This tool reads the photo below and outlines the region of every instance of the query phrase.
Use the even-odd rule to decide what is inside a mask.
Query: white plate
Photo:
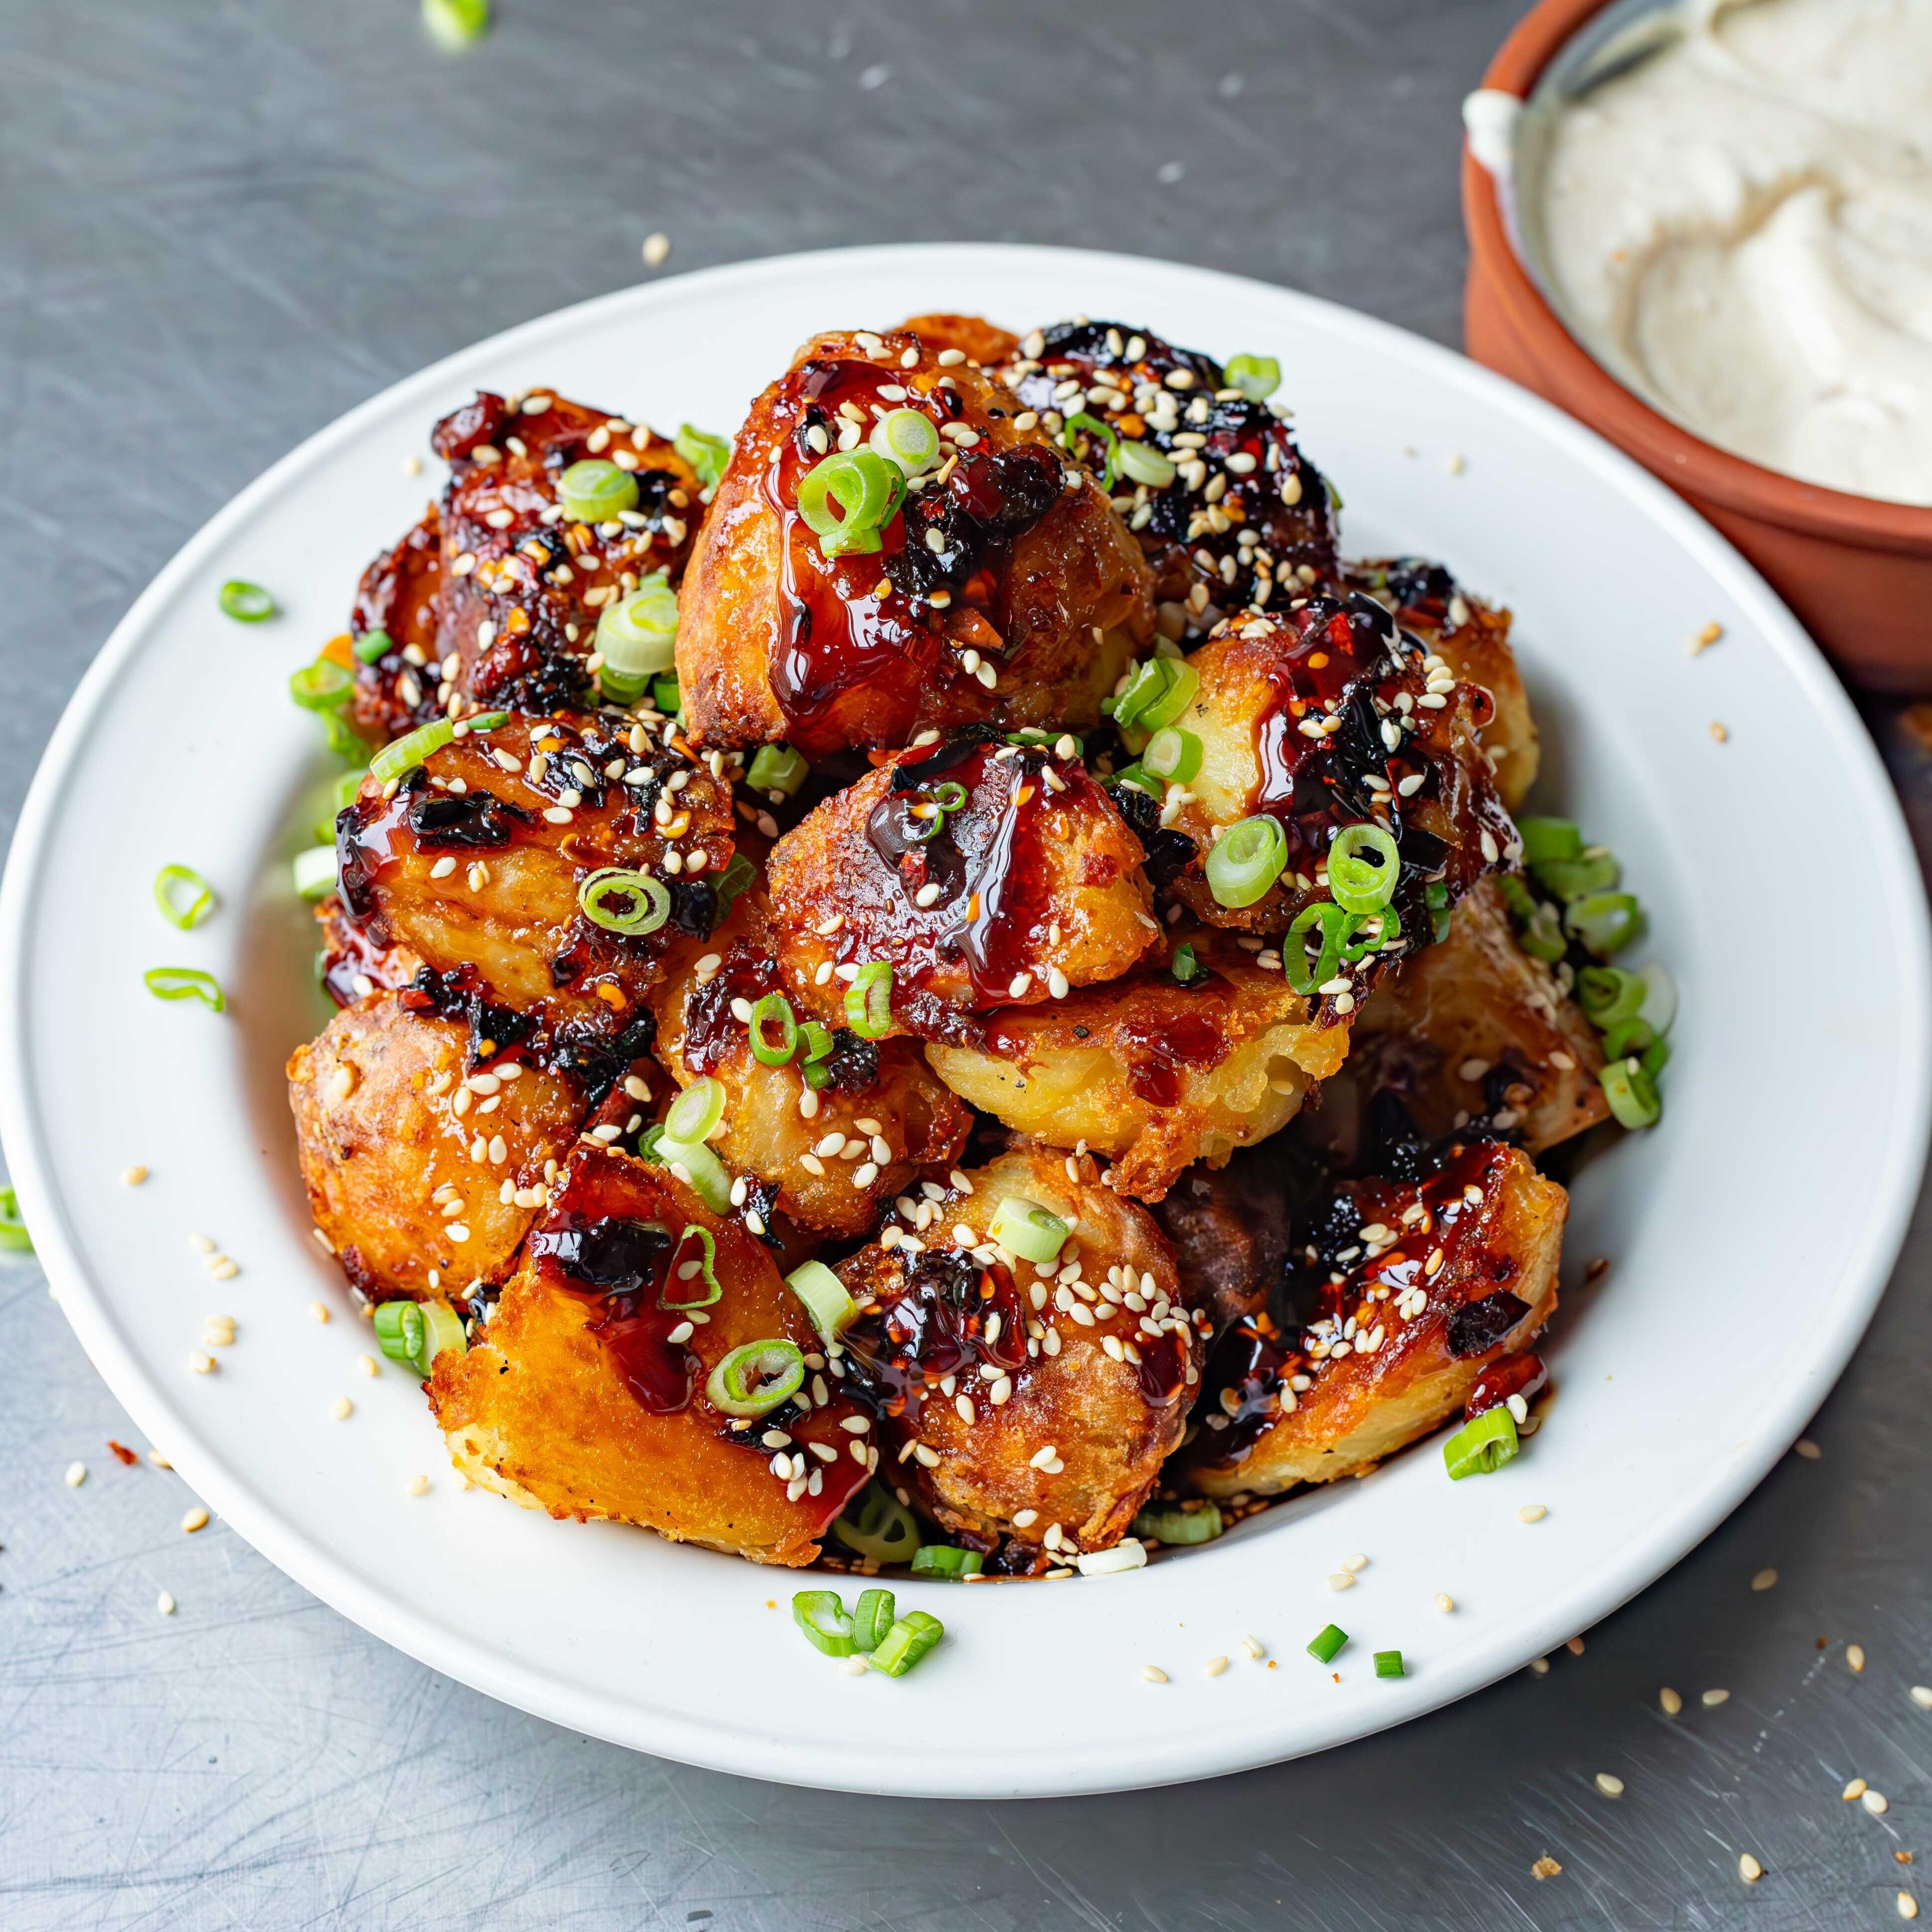
[[[1586,1627],[1673,1563],[1741,1499],[1792,1440],[1838,1374],[1880,1294],[1918,1183],[1928,1127],[1928,950],[1919,878],[1890,788],[1852,710],[1796,623],[1726,543],[1632,464],[1545,405],[1436,346],[1310,298],[1208,272],[1076,251],[960,247],[874,249],[752,263],[625,292],[535,322],[452,358],[358,408],[276,466],[197,535],[141,598],[82,682],[36,778],[0,896],[5,980],[0,1124],[41,1256],[87,1350],[139,1424],[240,1534],[334,1607],[430,1665],[533,1713],[635,1748],[746,1774],[874,1792],[992,1796],[1125,1788],[1226,1772],[1350,1739],[1462,1696]],[[404,473],[434,420],[474,388],[545,386],[656,422],[725,428],[808,332],[951,308],[1025,326],[1078,310],[1144,323],[1186,344],[1278,356],[1310,452],[1346,491],[1348,550],[1424,551],[1511,605],[1548,752],[1544,794],[1618,850],[1684,996],[1663,1125],[1591,1164],[1576,1186],[1552,1365],[1561,1392],[1550,1423],[1503,1472],[1450,1486],[1434,1446],[1270,1513],[1213,1546],[1133,1574],[1045,1586],[902,1588],[946,1621],[950,1641],[906,1680],[846,1677],[806,1646],[787,1612],[794,1578],[616,1527],[557,1524],[458,1484],[414,1386],[355,1370],[370,1339],[307,1229],[280,1073],[285,1054],[323,1017],[310,980],[310,924],[285,882],[324,764],[284,682],[344,621],[358,571],[418,512],[436,476]],[[163,862],[192,863],[219,887],[220,916],[190,936],[158,920],[149,881]],[[150,998],[140,976],[157,963],[205,967],[231,992],[228,1017]],[[255,628],[219,616],[215,590],[230,575],[270,586],[287,614]],[[215,1375],[190,1372],[204,1316],[222,1310],[238,1324]],[[1333,1617],[1354,1635],[1334,1678],[1303,1647]],[[211,1236],[242,1270],[214,1284],[190,1234]],[[1371,1559],[1345,1597],[1323,1582],[1350,1552]],[[1410,1674],[1378,1681],[1368,1653],[1399,1646]],[[1600,1288],[1574,1287],[1594,1255],[1614,1260]],[[1694,660],[1688,640],[1715,621],[1724,641]]]

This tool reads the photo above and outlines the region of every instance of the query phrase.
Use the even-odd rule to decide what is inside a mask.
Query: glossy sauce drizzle
[[[590,1220],[566,1215],[531,1232],[529,1248],[548,1280],[600,1304],[588,1327],[610,1352],[629,1392],[644,1408],[655,1414],[670,1414],[686,1408],[703,1365],[694,1353],[668,1339],[671,1331],[688,1318],[685,1312],[659,1306],[676,1243],[673,1233],[660,1224],[616,1217]]]

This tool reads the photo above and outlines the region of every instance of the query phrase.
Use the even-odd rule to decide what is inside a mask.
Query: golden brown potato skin
[[[702,510],[695,472],[650,429],[539,389],[510,400],[487,392],[440,421],[432,434],[431,446],[452,469],[441,510],[444,576],[436,658],[454,674],[435,686],[438,706],[544,711],[584,702],[592,675],[586,668],[602,609],[658,571],[679,579]],[[637,476],[640,500],[621,530],[562,520],[556,478],[571,463],[588,458],[614,462]]]
[[[1180,1298],[1170,1249],[1146,1212],[1102,1186],[1094,1162],[1042,1150],[1009,1154],[968,1176],[971,1192],[950,1189],[838,1270],[862,1312],[844,1340],[857,1375],[879,1393],[882,1475],[914,1492],[921,1507],[970,1545],[986,1550],[1012,1539],[1000,1568],[1028,1570],[1120,1540],[1180,1440],[1200,1367],[1202,1340]],[[1038,1203],[1074,1226],[1058,1278],[985,1243],[1000,1201],[1012,1195]],[[956,1245],[956,1226],[974,1237],[973,1250]]]
[[[439,1355],[430,1384],[430,1403],[458,1468],[476,1481],[558,1518],[614,1518],[762,1562],[797,1566],[812,1561],[824,1528],[871,1472],[870,1436],[841,1427],[857,1411],[833,1391],[801,1413],[790,1404],[740,1426],[712,1408],[704,1392],[707,1373],[734,1348],[764,1339],[786,1339],[822,1364],[818,1340],[764,1247],[735,1222],[720,1220],[664,1170],[607,1150],[584,1148],[572,1159],[495,1312],[467,1352]],[[675,1240],[687,1227],[711,1234],[722,1294],[686,1340],[671,1341],[686,1314],[658,1305],[670,1270],[660,1264],[629,1293],[608,1286],[614,1268],[590,1264],[605,1283],[585,1279],[568,1244],[580,1241],[608,1261],[610,1223],[655,1225]],[[774,1447],[762,1439],[782,1421],[783,1452],[807,1468],[795,1484],[773,1473]],[[814,1442],[835,1452],[825,1460],[803,1446]]]
[[[946,362],[914,334],[835,332],[814,337],[753,404],[697,544],[682,588],[676,662],[694,742],[731,747],[787,739],[812,756],[847,746],[903,746],[920,730],[992,720],[1004,726],[1088,724],[1153,622],[1148,568],[1106,496],[1032,430],[1016,428],[1017,402],[969,362]],[[876,407],[918,407],[957,442],[955,458],[928,472],[883,528],[880,550],[830,560],[796,508],[800,477],[832,448],[860,446]]]
[[[301,1166],[314,1222],[328,1238],[352,1284],[373,1298],[464,1293],[469,1283],[505,1280],[541,1201],[547,1163],[562,1160],[574,1142],[586,1105],[572,1082],[536,1068],[506,1063],[469,1075],[466,1030],[457,1022],[411,1012],[393,991],[362,1000],[340,1012],[315,1041],[297,1048],[286,1066]]]
[[[441,713],[437,700],[444,581],[440,514],[433,502],[419,520],[392,549],[380,554],[367,568],[358,586],[350,632],[357,643],[379,630],[388,636],[392,647],[373,663],[355,658],[356,684],[351,701],[351,720],[363,736],[380,744]]]
[[[1422,1184],[1376,1180],[1348,1184],[1337,1192],[1366,1228],[1381,1227],[1391,1238],[1361,1262],[1342,1262],[1324,1250],[1309,1272],[1346,1271],[1341,1287],[1323,1288],[1319,1317],[1298,1333],[1283,1333],[1264,1316],[1237,1324],[1217,1346],[1197,1417],[1202,1424],[1177,1471],[1185,1486],[1210,1496],[1276,1493],[1295,1485],[1360,1474],[1456,1413],[1486,1367],[1522,1350],[1553,1312],[1567,1195],[1514,1148],[1480,1141],[1458,1152],[1441,1172]],[[1428,1210],[1426,1219],[1405,1224],[1402,1216],[1419,1200]],[[1431,1276],[1430,1258],[1443,1256]]]
[[[1191,1161],[1225,1162],[1233,1149],[1267,1138],[1295,1114],[1310,1087],[1340,1069],[1348,1050],[1348,1026],[1319,1020],[1315,1004],[1225,935],[1197,932],[1192,942],[1207,977],[1182,987],[1163,962],[1045,1006],[1006,1009],[986,1019],[981,1041],[968,1047],[933,1042],[927,1054],[941,1078],[970,1103],[1022,1132],[1060,1144],[1079,1142],[1114,1159],[1110,1184],[1139,1200],[1158,1201]]]
[[[1342,580],[1352,587],[1366,590],[1394,609],[1400,621],[1443,657],[1460,680],[1487,690],[1494,702],[1494,714],[1478,734],[1504,803],[1512,812],[1520,808],[1534,781],[1540,764],[1539,738],[1510,640],[1512,617],[1508,609],[1493,608],[1458,585],[1445,567],[1418,558],[1366,560],[1342,566]]]
[[[963,1148],[971,1124],[968,1110],[932,1073],[915,1042],[901,1038],[868,1042],[842,1030],[826,1067],[832,1076],[803,1113],[802,1051],[782,1066],[761,1064],[752,1050],[749,1028],[735,1009],[782,988],[762,889],[753,886],[735,901],[729,921],[706,941],[686,940],[668,960],[668,975],[648,996],[658,1020],[656,1055],[682,1088],[703,1075],[719,1079],[727,1094],[724,1126],[711,1143],[731,1169],[774,1184],[778,1212],[822,1234],[861,1239],[875,1226],[880,1204],[904,1191],[922,1167],[950,1166]]]
[[[1054,1004],[1055,990],[1112,979],[1160,943],[1140,842],[1078,761],[1040,748],[990,744],[968,734],[936,748],[902,754],[818,807],[774,848],[768,874],[774,940],[796,1002],[830,1024],[844,1023],[844,968],[882,960],[892,966],[892,1014],[898,1029],[923,1037],[971,1037],[970,1015],[996,1006]],[[927,843],[916,840],[945,786],[962,787],[967,800]]]
[[[1365,1004],[1354,1030],[1358,1054],[1402,1094],[1421,1131],[1437,1139],[1462,1129],[1517,1135],[1533,1155],[1610,1118],[1607,1102],[1598,1078],[1604,1062],[1599,1037],[1574,1001],[1560,991],[1549,968],[1521,950],[1496,885],[1482,880],[1455,907],[1447,938],[1406,962]]]
[[[914,316],[902,322],[893,333],[916,336],[924,347],[938,355],[954,349],[973,364],[991,368],[1004,362],[1018,350],[1019,338],[1012,332],[977,316],[935,313]]]
[[[406,945],[440,976],[473,978],[488,1000],[547,1026],[572,1024],[607,1036],[633,1022],[674,928],[638,937],[620,936],[593,923],[580,910],[578,890],[592,873],[611,866],[652,874],[672,893],[722,872],[733,854],[729,790],[691,759],[595,714],[544,718],[514,714],[497,729],[469,735],[434,752],[388,796],[372,774],[337,826],[340,892],[349,915],[374,946]]]

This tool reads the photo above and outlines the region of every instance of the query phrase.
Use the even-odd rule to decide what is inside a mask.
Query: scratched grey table
[[[8,1928],[1208,1928],[1882,1926],[1931,1857],[1932,1717],[1906,1694],[1932,1677],[1931,1215],[1924,1206],[1867,1342],[1813,1430],[1821,1460],[1789,1459],[1705,1547],[1568,1654],[1432,1718],[1322,1757],[1211,1784],[1114,1798],[1000,1804],[857,1800],[757,1784],[634,1756],[502,1708],[394,1654],[311,1600],[220,1526],[184,1538],[178,1480],[109,1454],[131,1430],[26,1262],[1,1264],[0,1924]],[[392,380],[476,338],[640,276],[644,237],[666,232],[676,269],[800,248],[881,238],[988,238],[1097,244],[1232,268],[1315,290],[1454,343],[1462,257],[1454,186],[1459,100],[1510,21],[1516,0],[1239,0],[1200,14],[1135,1],[759,6],[752,0],[503,0],[495,34],[454,58],[426,45],[408,1],[0,0],[0,363],[6,388],[0,486],[11,587],[0,635],[0,807],[10,830],[35,758],[85,663],[145,581],[206,515],[295,442]],[[1932,833],[1932,762],[1889,711],[1870,714],[1923,834]],[[1697,1345],[1661,1336],[1695,1400]],[[1857,1776],[1890,1798],[1882,1816],[1838,1795]],[[1665,1683],[1688,1700],[1675,1720],[1658,1709]]]

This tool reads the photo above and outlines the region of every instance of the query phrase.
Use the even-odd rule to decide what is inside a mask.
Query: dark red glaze
[[[690,1299],[687,1288],[669,1287],[676,1236],[662,1224],[612,1217],[589,1220],[567,1214],[532,1232],[528,1250],[542,1276],[552,1285],[597,1301],[600,1310],[589,1326],[616,1361],[628,1389],[643,1408],[656,1414],[674,1414],[688,1406],[702,1364],[691,1350],[669,1340],[670,1333],[688,1318],[685,1311],[663,1306],[663,1298]]]
[[[389,638],[391,648],[373,663],[358,659],[352,709],[356,728],[365,736],[382,742],[442,713],[437,699],[443,581],[441,522],[434,504],[403,538],[370,564],[359,584],[350,629],[357,644],[379,630]]]
[[[1130,1084],[1136,1094],[1157,1106],[1178,1105],[1185,1090],[1182,1071],[1202,1071],[1217,1065],[1229,1048],[1229,1036],[1208,1013],[1162,1016],[1158,1023],[1140,1024],[1130,1018],[1118,1029],[1120,1037],[1131,1046]]]
[[[319,973],[323,988],[339,1007],[347,1007],[372,992],[393,990],[408,985],[420,969],[421,960],[405,948],[378,946],[346,916],[341,899],[332,893],[316,909],[323,938]]]
[[[1166,1408],[1180,1399],[1186,1390],[1190,1351],[1184,1338],[1168,1328],[1154,1340],[1138,1332],[1133,1337],[1133,1345],[1140,1358],[1136,1372],[1142,1396],[1152,1406]]]
[[[925,1252],[847,1333],[843,1340],[857,1373],[847,1376],[845,1388],[884,1416],[902,1418],[913,1404],[946,1376],[964,1373],[985,1361],[1017,1377],[1028,1364],[1025,1304],[1010,1273],[1001,1264],[982,1264],[970,1255],[950,1249]],[[998,1328],[988,1336],[995,1316]]]
[[[734,1002],[742,999],[754,1004],[780,985],[776,963],[770,954],[742,940],[731,943],[716,975],[692,989],[686,1001],[681,1057],[692,1073],[708,1074],[734,1052],[746,1035],[746,1025],[731,1011]]]
[[[1463,1411],[1466,1420],[1472,1420],[1489,1409],[1503,1405],[1513,1396],[1521,1396],[1526,1402],[1541,1390],[1548,1381],[1548,1370],[1539,1355],[1533,1352],[1526,1352],[1490,1364],[1482,1370],[1466,1400]]]

